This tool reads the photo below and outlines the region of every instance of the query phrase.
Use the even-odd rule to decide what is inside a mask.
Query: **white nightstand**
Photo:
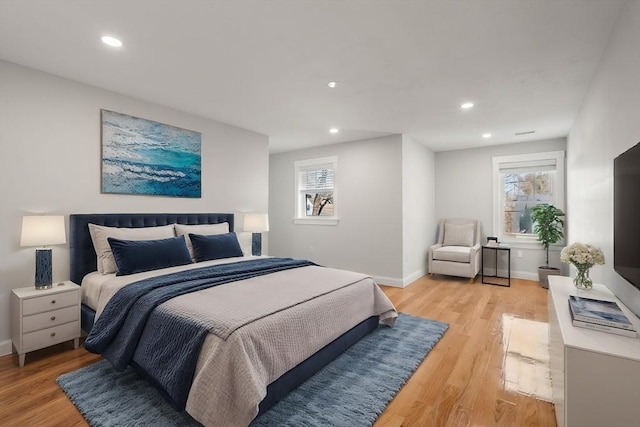
[[[25,354],[32,351],[70,340],[74,339],[74,348],[78,348],[80,333],[80,287],[71,281],[66,281],[59,284],[55,283],[51,289],[38,290],[33,286],[13,289],[11,299],[11,314],[12,342],[19,356],[19,363],[20,367],[24,366]]]

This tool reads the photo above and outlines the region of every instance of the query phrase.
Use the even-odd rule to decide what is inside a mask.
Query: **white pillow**
[[[170,238],[175,237],[174,230],[174,224],[163,226],[152,227],[130,228],[107,227],[94,224],[88,224],[89,230],[97,257],[97,268],[100,273],[105,274],[109,274],[117,272],[117,268],[114,257],[107,239],[110,237],[126,240],[150,240]]]
[[[212,224],[186,225],[182,224],[175,224],[175,230],[176,236],[185,236],[186,244],[192,259],[195,262],[194,250],[191,241],[189,237],[189,233],[203,235],[214,235],[225,234],[229,232],[229,225],[226,221],[222,223]]]
[[[445,223],[444,226],[445,230],[443,246],[455,246],[472,247],[474,243],[473,235],[474,233],[474,224],[461,224]]]

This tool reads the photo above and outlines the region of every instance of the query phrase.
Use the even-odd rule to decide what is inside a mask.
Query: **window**
[[[552,204],[560,209],[564,210],[564,151],[497,157],[493,157],[494,193],[494,226],[493,233],[502,241],[528,243],[533,243],[537,241],[537,237],[533,230],[532,210],[536,205],[544,203]]]
[[[295,194],[296,205],[295,210],[295,223],[334,225],[338,223],[336,204],[336,185],[337,157],[321,158],[294,162],[296,187]]]

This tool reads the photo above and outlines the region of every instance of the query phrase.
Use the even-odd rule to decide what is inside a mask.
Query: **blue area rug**
[[[448,326],[436,321],[400,314],[394,329],[382,325],[361,340],[253,422],[250,426],[371,426],[444,333]],[[94,364],[60,376],[57,381],[91,426],[200,426],[185,412],[177,412],[166,403],[156,390],[129,368],[123,372],[115,371],[105,359]]]

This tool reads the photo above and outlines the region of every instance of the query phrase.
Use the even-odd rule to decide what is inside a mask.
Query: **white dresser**
[[[640,426],[640,339],[627,337],[573,326],[569,311],[568,299],[571,294],[590,298],[616,301],[638,330],[640,330],[640,320],[617,299],[605,286],[596,284],[591,291],[578,290],[574,287],[572,278],[560,276],[549,276],[548,306],[550,329],[550,353],[553,396],[558,427],[615,427]]]
[[[11,297],[11,318],[12,342],[19,356],[19,365],[24,367],[25,353],[70,340],[74,340],[74,348],[78,348],[80,333],[80,287],[72,282],[67,281],[59,284],[54,284],[51,289],[37,290],[34,286],[13,289]]]

